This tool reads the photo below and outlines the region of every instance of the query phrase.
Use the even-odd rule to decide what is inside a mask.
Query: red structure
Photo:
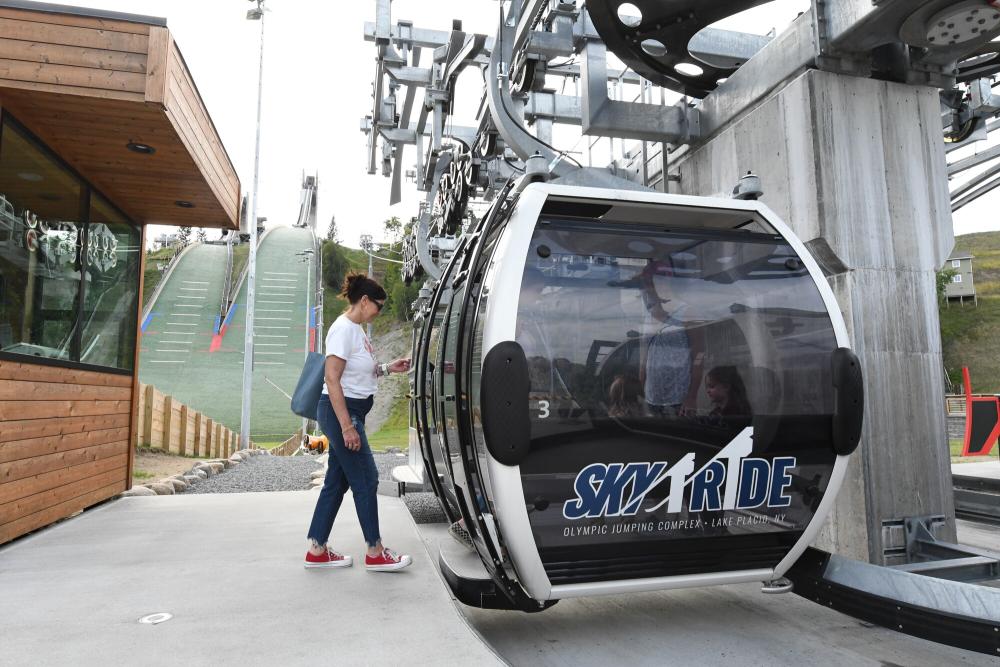
[[[990,454],[1000,435],[1000,399],[996,396],[973,396],[969,371],[967,367],[963,369],[963,378],[966,400],[966,426],[962,456],[986,456]]]

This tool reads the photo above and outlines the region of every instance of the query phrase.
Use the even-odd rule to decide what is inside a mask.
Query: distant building
[[[949,302],[957,300],[962,304],[967,300],[971,300],[978,305],[973,273],[973,256],[968,254],[956,254],[949,257],[944,268],[955,272],[950,282],[946,285],[945,292],[946,298]]]

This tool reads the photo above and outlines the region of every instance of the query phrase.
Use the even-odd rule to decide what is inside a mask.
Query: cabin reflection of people
[[[700,378],[700,353],[703,346],[700,335],[688,329],[689,306],[679,299],[672,283],[678,279],[674,274],[673,267],[667,262],[651,260],[637,277],[641,284],[643,302],[648,314],[661,326],[641,347],[639,377],[643,386],[646,403],[651,414],[664,418],[694,415]]]
[[[536,406],[538,401],[560,401],[571,400],[572,395],[559,368],[560,364],[567,368],[570,364],[569,360],[555,358],[556,350],[546,329],[543,299],[543,291],[546,286],[546,280],[541,271],[533,267],[527,267],[523,276],[520,294],[515,337],[524,350],[528,364],[530,387],[529,398]]]
[[[705,386],[706,394],[713,407],[709,415],[710,422],[724,426],[744,426],[749,422],[752,412],[744,382],[735,366],[718,366],[709,371],[706,377]]]

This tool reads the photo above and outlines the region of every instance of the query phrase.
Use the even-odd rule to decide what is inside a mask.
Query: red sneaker
[[[350,567],[354,561],[350,555],[344,555],[334,551],[327,546],[325,552],[319,555],[313,555],[311,551],[307,551],[304,564],[304,568],[321,568]]]
[[[408,566],[412,563],[412,559],[409,555],[403,554],[398,554],[387,548],[383,548],[382,553],[377,556],[366,555],[365,564],[366,569],[370,571],[393,571],[402,569]]]

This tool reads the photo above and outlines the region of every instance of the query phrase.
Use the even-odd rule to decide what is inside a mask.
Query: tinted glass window
[[[115,208],[69,170],[35,139],[5,114],[0,133],[0,352],[128,370],[133,367],[137,319],[141,234]]]
[[[816,380],[829,377],[829,354],[836,346],[831,322],[814,282],[792,249],[774,236],[743,234],[693,235],[571,230],[542,225],[535,235],[522,281],[516,336],[528,356],[534,401],[548,401],[549,412],[563,428],[584,427],[593,419],[676,421],[681,417],[732,430],[747,425],[754,414],[814,415],[832,412],[832,387]],[[545,410],[535,405],[536,417]]]
[[[535,230],[522,279],[515,336],[526,352],[530,377],[531,451],[520,467],[526,503],[553,509],[529,514],[540,548],[622,541],[622,533],[611,526],[640,522],[626,540],[673,539],[737,530],[757,533],[801,530],[810,520],[833,466],[830,426],[833,404],[830,358],[837,345],[832,323],[816,284],[790,246],[778,236],[749,232],[670,232],[621,226],[541,222]],[[754,504],[752,525],[743,522],[747,512],[713,513],[699,509],[705,467],[711,465],[707,479],[718,484],[724,475],[719,458],[727,446],[741,447],[751,443],[729,467],[739,468],[741,458],[795,461],[789,479],[803,480],[777,490],[774,502]],[[649,472],[649,483],[662,470],[689,468],[677,485],[677,498],[664,505],[667,482],[658,482],[620,517],[613,503],[597,507],[596,465],[607,477]],[[578,540],[576,530],[595,523],[607,527]],[[699,520],[688,524],[678,523],[682,505]],[[627,500],[633,487],[612,487]],[[736,505],[728,494],[724,508]]]
[[[87,280],[80,361],[90,364],[130,370],[134,363],[134,344],[136,337],[139,269],[141,257],[141,234],[139,229],[130,225],[104,198],[94,194],[91,199],[90,219],[87,238]]]
[[[458,346],[458,328],[461,315],[461,306],[465,292],[464,286],[454,290],[451,307],[448,312],[442,355],[441,372],[441,390],[442,412],[444,424],[445,445],[456,476],[461,476],[458,469],[461,465],[459,453],[459,442],[456,403],[455,399],[457,390],[456,375],[456,365]]]
[[[19,128],[5,121],[0,132],[0,283],[0,350],[9,353],[65,360],[79,360],[79,351],[76,330],[80,294],[81,258],[83,203],[86,192],[82,183],[43,150]]]

